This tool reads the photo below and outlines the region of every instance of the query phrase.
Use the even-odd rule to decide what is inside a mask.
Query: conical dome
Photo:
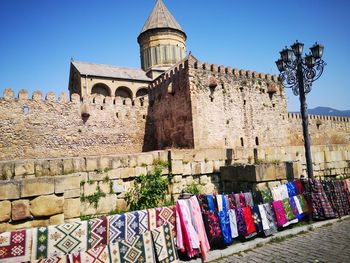
[[[151,14],[145,23],[141,31],[141,34],[147,31],[148,30],[153,29],[168,28],[178,30],[184,33],[184,32],[180,25],[169,11],[165,5],[164,4],[162,0],[157,0],[156,4]]]

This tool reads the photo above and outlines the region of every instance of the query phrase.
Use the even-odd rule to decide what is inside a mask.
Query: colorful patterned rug
[[[75,253],[69,256],[70,263],[110,263],[109,252],[108,246],[100,246],[87,250],[89,251]]]
[[[120,241],[113,245],[109,246],[110,252],[110,259],[112,262],[125,263],[152,263],[156,262],[152,239],[150,230],[142,235],[138,235],[134,236],[133,241],[127,240]]]
[[[72,223],[46,227],[42,227],[34,229],[33,230],[32,259],[35,260],[43,258],[47,258],[55,256],[65,255],[76,252],[83,251],[87,251],[87,221],[86,221]]]
[[[32,234],[31,236],[31,230],[21,230],[17,231],[7,232],[0,234],[0,262],[6,263],[19,262],[23,262],[30,261],[30,257],[31,251],[30,252]]]
[[[131,212],[119,215],[115,215],[108,217],[109,233],[109,244],[115,244],[120,241],[126,239],[131,242],[134,240],[135,236],[141,234],[145,233],[148,229],[149,222],[148,217],[148,213],[147,210]]]
[[[149,223],[149,230],[152,230],[165,224],[169,224],[170,227],[172,231],[173,236],[176,237],[176,206],[173,206],[169,207],[164,207],[158,208],[148,209]]]
[[[36,261],[33,261],[32,259],[31,263],[70,263],[70,262],[67,255],[66,256],[56,257],[52,257],[44,259],[40,259]]]
[[[107,238],[108,230],[108,222],[106,217],[98,217],[100,218],[95,218],[88,221],[88,229],[87,233],[88,245],[88,249],[93,248],[100,246],[104,246],[108,245],[108,236]]]
[[[167,224],[164,225],[155,229],[151,231],[156,251],[157,262],[163,263],[167,263],[178,262],[178,258],[177,251],[175,247],[174,239],[170,226]]]

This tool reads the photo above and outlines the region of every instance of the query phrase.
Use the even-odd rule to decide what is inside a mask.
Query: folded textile
[[[239,194],[233,194],[233,197],[235,198],[233,198],[235,202],[235,208],[240,208],[241,207],[240,202],[240,198]]]
[[[294,182],[288,182],[286,186],[287,186],[288,193],[289,197],[292,197],[298,195],[298,191],[296,186]]]
[[[262,194],[263,203],[272,203],[270,202],[274,201],[271,191],[269,188],[265,188],[261,190],[260,189],[261,196]]]
[[[281,195],[281,199],[283,200],[289,198],[289,196],[288,189],[286,184],[283,184],[279,186],[278,189]]]
[[[192,221],[190,210],[187,200],[178,200],[176,204],[176,211],[178,223],[177,226],[177,232],[181,232],[177,238],[177,246],[180,251],[186,252],[187,256],[191,258],[198,254],[200,245],[198,235]]]
[[[297,196],[293,196],[290,201],[294,213],[298,219],[299,220],[303,219],[304,218],[304,214],[298,198]]]
[[[297,179],[299,180],[295,180],[294,183],[295,186],[297,190],[298,195],[300,195],[304,193],[304,187],[301,181],[302,180]]]
[[[298,195],[297,197],[299,201],[301,207],[304,214],[306,214],[310,212],[309,209],[307,202],[304,196],[305,195]]]
[[[154,245],[156,252],[156,256],[157,262],[164,263],[173,263],[178,262],[178,259],[177,250],[175,246],[174,239],[170,225],[166,223],[166,224],[154,229],[151,231],[154,243]]]
[[[263,231],[262,219],[261,216],[258,205],[254,205],[252,208],[252,215],[254,223],[256,230],[257,233],[259,233]]]
[[[246,202],[244,193],[240,193],[238,194],[239,196],[240,207],[246,207]]]
[[[144,234],[148,229],[148,214],[147,210],[143,210],[139,211],[136,211],[118,215],[114,215],[107,217],[109,228],[109,243],[114,244],[119,241],[126,239],[132,241],[135,235]]]
[[[88,246],[87,221],[77,222],[64,224],[45,227],[41,227],[33,229],[32,258],[34,260],[42,258],[47,258],[55,256],[66,255],[76,252],[82,251],[86,251]]]
[[[264,205],[263,203],[263,207],[265,211],[266,217],[268,221],[269,227],[269,229],[264,229],[264,232],[265,236],[268,236],[273,234],[277,232],[277,229],[275,215],[272,209],[270,204],[269,203],[265,203]]]
[[[229,215],[230,224],[231,236],[233,238],[235,238],[239,236],[238,231],[237,224],[236,213],[234,209],[229,209],[228,213]]]
[[[110,263],[109,250],[108,246],[99,246],[94,248],[93,248],[83,252],[77,252],[70,255],[69,256],[69,261],[72,263]],[[56,261],[52,261],[54,262],[56,263]]]
[[[287,221],[292,221],[296,216],[294,214],[292,207],[290,203],[290,199],[288,198],[286,198],[282,200],[283,207],[286,217]]]
[[[311,201],[313,210],[312,211],[312,217],[315,219],[324,219],[333,218],[336,216],[332,207],[324,191],[323,187],[321,183],[318,179],[309,179],[311,189]]]
[[[255,229],[254,221],[252,215],[251,208],[249,207],[246,207],[242,208],[242,209],[246,226],[247,230],[247,235],[250,235],[256,232],[256,227]]]
[[[31,255],[31,248],[32,234],[31,230],[16,230],[18,231],[6,232],[0,234],[0,262],[9,263],[23,262],[30,261]]]
[[[105,246],[109,244],[108,239],[108,221],[106,217],[97,217],[99,218],[95,218],[88,220],[87,228],[88,227],[87,233],[88,245],[87,244],[88,249],[93,248],[100,246]]]
[[[189,202],[192,208],[192,218],[194,222],[200,245],[200,249],[203,260],[206,260],[206,255],[209,251],[210,249],[210,245],[207,236],[203,219],[201,212],[201,209],[198,200],[196,196],[192,196],[189,200]]]
[[[217,215],[217,211],[213,210],[215,211],[210,210],[208,202],[207,196],[203,195],[198,195],[197,198],[200,205],[201,210],[204,224],[205,226],[207,237],[211,248],[213,248],[222,247],[223,243],[223,238],[221,229],[219,223],[219,219]]]
[[[237,208],[236,211],[237,226],[238,230],[238,234],[241,236],[246,236],[248,235],[247,230],[246,221],[245,223],[244,214],[242,208]]]
[[[273,187],[271,188],[270,188],[272,196],[274,201],[277,201],[282,200],[281,192],[280,191],[279,187]]]
[[[262,205],[258,205],[258,208],[260,213],[261,221],[263,229],[264,230],[268,230],[270,229],[269,222],[267,218],[266,212],[264,208],[264,205],[260,204]]]
[[[244,194],[246,206],[248,206],[253,207],[254,205],[253,197],[251,192],[248,192],[244,193]]]
[[[217,195],[218,209],[218,213],[220,228],[221,228],[224,241],[225,244],[230,244],[232,241],[232,239],[230,227],[230,222],[227,208],[226,199],[223,195]]]
[[[263,204],[264,202],[263,197],[261,191],[253,191],[252,196],[253,194],[253,202],[256,204]]]
[[[284,209],[283,208],[283,204],[281,200],[280,200],[272,202],[272,203],[274,210],[278,226],[282,226],[286,224],[287,222],[287,220]]]
[[[149,230],[152,230],[165,224],[169,224],[170,227],[172,231],[173,236],[176,237],[176,208],[175,206],[171,206],[169,207],[164,207],[158,208],[148,209],[149,223]]]
[[[133,240],[124,240],[118,241],[114,244],[109,246],[110,258],[111,262],[118,263],[137,263],[141,262],[146,263],[152,263],[156,262],[151,233],[152,232],[148,231],[143,234],[134,236]]]

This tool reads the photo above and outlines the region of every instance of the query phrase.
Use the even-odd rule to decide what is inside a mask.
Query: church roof
[[[156,4],[152,12],[147,20],[144,25],[141,31],[141,34],[151,29],[165,28],[169,28],[178,30],[182,32],[184,32],[180,25],[179,24],[170,12],[165,5],[162,0],[157,0]]]
[[[95,76],[111,78],[124,79],[136,80],[143,81],[153,81],[146,74],[142,69],[129,68],[125,67],[121,67],[109,65],[90,63],[88,62],[72,61],[72,65],[78,70],[81,75]]]

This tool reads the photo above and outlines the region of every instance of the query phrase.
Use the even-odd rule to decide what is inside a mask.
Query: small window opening
[[[115,98],[113,101],[113,105],[117,104],[116,103]]]
[[[226,122],[227,126],[230,122],[228,119]]]
[[[259,138],[257,137],[256,136],[255,141],[256,146],[259,146]]]
[[[319,123],[317,123],[316,126],[319,131],[321,124]]]
[[[142,118],[145,119],[146,119],[146,115],[143,115]]]
[[[132,106],[135,106],[135,102],[133,100],[132,102]]]
[[[241,136],[240,140],[242,148],[244,145],[244,140]]]
[[[103,108],[105,107],[101,106],[101,110],[105,109]]]
[[[126,100],[123,100],[123,105],[126,105]]]
[[[275,108],[275,104],[272,104],[273,108]]]
[[[24,104],[23,109],[24,114],[28,114],[29,112],[29,108],[26,104],[25,106]]]
[[[246,100],[245,101],[244,99],[243,104],[246,105]]]
[[[119,117],[119,115],[117,111],[116,116],[118,119]]]
[[[238,88],[240,89],[240,92],[243,92],[243,87]]]
[[[143,106],[144,106],[144,99],[140,99],[140,105]]]

